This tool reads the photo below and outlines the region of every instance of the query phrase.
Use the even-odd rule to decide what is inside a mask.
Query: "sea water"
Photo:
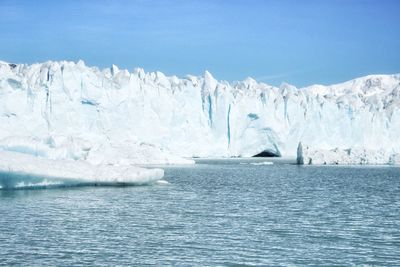
[[[283,265],[337,266],[360,265],[400,266],[400,167],[388,167],[297,166],[284,161],[248,160],[237,159],[233,160],[201,160],[194,166],[166,167],[165,183],[132,187],[71,187],[31,190],[0,190],[0,265],[47,266],[97,265],[102,266],[130,265],[143,266],[149,265],[200,266],[276,266]]]

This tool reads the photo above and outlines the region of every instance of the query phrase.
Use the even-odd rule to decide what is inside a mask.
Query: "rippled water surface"
[[[312,265],[319,266],[367,265],[400,266],[400,167],[303,167],[279,162],[273,165],[251,165],[252,161],[235,160],[225,161],[202,161],[195,166],[166,168],[166,180],[171,184],[134,187],[84,187],[31,190],[0,190],[0,265],[50,266],[91,265],[113,266],[118,265],[171,265],[224,266]]]

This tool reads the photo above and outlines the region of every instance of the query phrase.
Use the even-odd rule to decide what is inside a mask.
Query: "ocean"
[[[281,159],[232,159],[228,160],[199,160],[194,166],[164,166],[166,183],[141,186],[90,186],[11,190],[0,190],[0,265],[47,266],[145,266],[149,265],[166,266],[344,266],[354,265],[375,266],[400,266],[400,167],[374,166],[299,166]]]

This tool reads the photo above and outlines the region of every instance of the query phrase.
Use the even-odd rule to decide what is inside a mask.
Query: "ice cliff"
[[[400,165],[400,153],[396,153],[384,150],[385,149],[374,150],[362,148],[355,148],[341,149],[337,148],[328,150],[326,149],[314,149],[306,145],[299,143],[297,151],[297,163],[301,165]]]
[[[141,69],[135,69],[132,73],[114,66],[103,70],[86,66],[81,60],[77,63],[63,61],[29,65],[0,62],[0,146],[7,150],[28,150],[42,153],[51,158],[85,159],[96,163],[114,161],[140,161],[141,155],[145,154],[147,158],[160,157],[155,163],[169,160],[173,156],[179,163],[180,157],[239,156],[252,156],[264,151],[277,155],[296,157],[296,150],[300,141],[317,149],[354,148],[400,152],[400,75],[373,75],[330,86],[315,85],[300,89],[288,84],[282,84],[279,88],[260,83],[250,78],[240,82],[231,83],[215,80],[209,72],[205,72],[204,76],[168,77],[159,72],[146,73]],[[116,155],[122,155],[119,160]],[[30,143],[32,139],[37,143]]]

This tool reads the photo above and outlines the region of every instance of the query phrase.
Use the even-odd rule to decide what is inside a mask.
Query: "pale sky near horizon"
[[[126,1],[63,0],[58,1],[0,0],[0,60],[18,63],[32,63],[50,60],[84,60],[87,65],[105,68],[112,64],[131,70],[136,67],[142,67],[147,71],[161,71],[168,75],[183,76],[187,74],[202,75],[207,69],[219,80],[235,81],[251,77],[275,86],[287,81],[299,87],[317,83],[331,84],[370,74],[383,74],[400,73],[400,1],[390,0],[335,0],[327,1],[307,0],[303,1],[285,0],[278,1],[236,0],[229,1],[217,0],[186,0],[138,0]]]

